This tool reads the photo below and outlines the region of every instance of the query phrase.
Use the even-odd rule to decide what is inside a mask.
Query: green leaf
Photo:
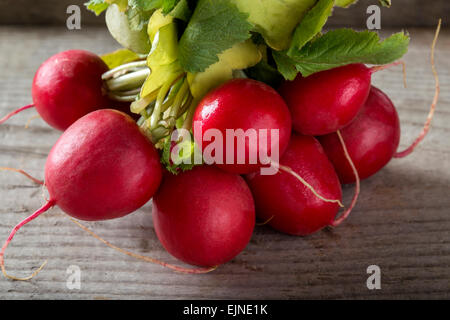
[[[334,0],[320,0],[315,7],[310,10],[303,19],[300,24],[295,31],[289,52],[293,52],[295,50],[300,50],[304,45],[315,37],[322,29],[332,12],[335,2]]]
[[[125,12],[127,10],[128,6],[128,0],[103,0],[106,2],[111,5],[111,4],[115,4],[119,7],[120,11]]]
[[[170,137],[165,140],[164,144],[161,158],[161,162],[169,172],[176,175],[182,172],[191,170],[195,167],[194,160],[194,153],[199,151],[195,144],[192,135],[190,140],[182,142],[178,145],[179,149],[179,154],[175,157],[178,159],[173,159],[172,155],[173,149],[173,145]],[[190,161],[185,161],[189,159]],[[187,162],[192,162],[188,164]]]
[[[187,0],[182,0],[178,2],[178,3],[173,9],[173,10],[169,12],[170,13],[168,14],[177,19],[184,20],[182,21],[188,22],[190,19],[192,15],[192,11],[190,10],[189,5]]]
[[[121,11],[119,7],[115,5],[111,5],[108,9],[105,16],[105,20],[109,31],[113,37],[117,41],[124,47],[129,49],[137,53],[146,54],[150,51],[150,42],[145,27],[140,30],[135,30],[131,28],[129,18],[126,12]]]
[[[281,74],[286,80],[294,80],[298,73],[295,63],[285,52],[275,51],[275,49],[272,53],[278,68],[278,70]]]
[[[98,16],[108,8],[109,4],[110,3],[107,3],[103,0],[90,0],[89,2],[85,3],[85,7],[86,6],[88,10],[92,11]]]
[[[275,88],[282,82],[283,78],[280,74],[277,69],[264,60],[263,60],[253,67],[246,69],[245,73],[249,78],[263,82]]]
[[[236,44],[219,55],[219,61],[208,67],[204,72],[194,73],[189,73],[187,78],[190,86],[190,90],[194,98],[200,100],[211,90],[225,83],[233,78],[233,71],[245,69],[255,65],[262,60],[262,54],[258,47],[250,40]]]
[[[316,4],[317,0],[230,0],[235,3],[240,11],[249,14],[248,21],[255,26],[254,31],[261,33],[268,45],[272,48],[278,50],[283,50],[288,49],[291,42],[293,32],[306,13]]]
[[[164,14],[168,14],[169,13],[173,10],[180,0],[164,0],[162,6],[162,10]]]
[[[339,29],[330,31],[310,42],[300,50],[288,53],[296,68],[304,77],[314,73],[353,63],[360,63],[380,65],[389,63],[399,59],[407,52],[409,43],[409,36],[403,32],[397,33],[386,39],[381,41],[377,33],[369,31],[357,32],[350,29]]]
[[[357,2],[357,0],[336,0],[336,4],[335,5],[339,7],[343,7],[346,8],[351,5]]]
[[[388,7],[388,9],[391,5],[391,0],[379,0],[380,4],[385,7]]]
[[[129,0],[129,3],[133,3],[132,5],[144,11],[149,11],[161,8],[163,1],[164,0]]]
[[[152,42],[152,49],[147,59],[149,68],[158,65],[166,65],[172,63],[178,59],[178,33],[176,24],[172,16],[163,14],[161,9],[158,9],[152,16],[149,22],[147,31],[151,42]]]
[[[180,41],[179,50],[180,63],[185,70],[192,73],[203,72],[211,65],[219,61],[218,55],[231,47],[235,44],[249,39],[251,35],[250,32],[253,26],[247,21],[247,15],[240,12],[234,4],[229,0],[199,0],[198,4],[188,25]]]
[[[121,49],[101,56],[102,59],[107,65],[110,69],[113,69],[123,64],[129,63],[139,59],[141,57],[135,53],[127,49]]]
[[[137,7],[129,7],[127,11],[127,15],[130,29],[133,31],[139,31],[143,30],[145,26],[146,26],[151,15],[152,11],[144,11],[140,9]]]
[[[149,11],[157,9],[162,9],[163,14],[167,14],[171,12],[177,6],[180,1],[181,0],[128,0],[130,4],[132,2],[134,6],[144,11]]]

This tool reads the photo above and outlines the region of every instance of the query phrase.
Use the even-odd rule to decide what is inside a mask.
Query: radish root
[[[406,71],[406,65],[404,61],[397,61],[395,62],[390,64],[372,67],[371,70],[372,73],[375,73],[383,70],[388,69],[394,66],[401,65],[402,65],[403,79],[404,87],[407,88]]]
[[[355,176],[356,180],[355,192],[351,203],[349,208],[337,219],[331,224],[331,226],[336,227],[343,223],[348,217],[352,211],[356,204],[360,193],[360,180],[358,172],[349,154],[344,140],[340,131],[337,131],[337,134],[341,143],[345,156],[348,161],[349,165],[350,165]]]
[[[28,129],[31,122],[32,121],[35,119],[37,119],[41,117],[39,114],[37,114],[29,118],[26,124],[25,125],[25,129]]]
[[[428,116],[421,133],[411,145],[406,149],[404,151],[398,152],[394,155],[394,158],[402,158],[406,157],[412,153],[415,149],[424,139],[428,133],[435,113],[436,106],[438,102],[440,93],[440,83],[438,74],[436,69],[435,62],[435,49],[439,35],[441,27],[442,20],[440,18],[439,20],[435,35],[432,45],[431,50],[431,62],[432,70],[435,81],[435,93],[434,98],[432,102]]]
[[[338,204],[339,206],[343,208],[344,206],[340,200],[338,200],[328,199],[322,196],[304,179],[290,168],[291,167],[284,166],[274,161],[271,162],[276,166],[282,171],[286,173],[291,175],[301,182],[304,186],[310,190],[316,197],[325,202]]]
[[[4,260],[4,256],[6,249],[19,229],[39,216],[47,211],[55,205],[55,201],[50,200],[34,213],[30,216],[25,219],[15,226],[11,232],[8,238],[5,242],[0,252],[0,265],[3,275],[7,278],[11,280],[20,281],[27,281],[31,279],[37,275],[43,268],[47,264],[47,260],[35,271],[29,276],[23,278],[17,277],[10,275],[6,272]]]
[[[276,217],[274,216],[272,216],[272,217],[261,223],[257,223],[256,225],[258,226],[262,226],[266,225]]]
[[[121,253],[137,259],[156,264],[170,269],[176,272],[187,274],[203,274],[211,272],[217,269],[217,266],[210,268],[189,269],[177,266],[167,263],[161,261],[156,259],[134,253],[118,247],[112,244],[106,240],[102,238],[80,223],[74,219],[69,217],[70,220],[79,227],[86,232],[96,239],[100,241],[109,247]]]
[[[19,173],[23,175],[34,182],[35,183],[40,185],[44,185],[44,182],[40,180],[33,177],[27,173],[23,170],[14,168],[4,167],[0,167],[0,171],[11,171]]]
[[[14,111],[8,114],[4,117],[0,119],[0,124],[2,124],[12,117],[13,116],[27,109],[29,109],[34,107],[34,104],[30,104],[30,105],[25,106]]]

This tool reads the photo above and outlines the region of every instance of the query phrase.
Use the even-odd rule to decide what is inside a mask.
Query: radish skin
[[[248,174],[246,178],[255,200],[257,215],[262,221],[267,221],[270,226],[277,230],[291,235],[304,236],[312,234],[327,226],[332,225],[340,207],[338,203],[332,203],[324,201],[312,193],[310,189],[291,174],[281,171],[277,174],[272,176],[262,175],[258,172]],[[281,159],[280,164],[289,168],[302,177],[313,187],[316,192],[328,199],[337,199],[342,200],[342,189],[335,171],[319,142],[314,137],[294,134],[287,150]]]
[[[255,210],[252,195],[243,178],[238,175],[225,172],[213,166],[198,166],[192,170],[176,175],[166,174],[161,187],[154,197],[153,202],[153,218],[156,234],[167,251],[177,258],[189,264],[205,267],[217,266],[226,263],[235,257],[247,246],[255,226]]]
[[[14,228],[0,253],[0,262],[3,272],[8,278],[16,280],[25,280],[29,278],[18,278],[7,275],[4,269],[4,252],[17,231],[23,226],[56,205],[69,215],[75,218],[88,221],[98,221],[118,218],[132,213],[149,201],[159,187],[162,177],[162,170],[157,151],[135,123],[132,118],[125,114],[115,110],[106,109],[93,112],[80,119],[64,132],[53,147],[47,159],[45,169],[45,184],[51,197],[44,206]]]
[[[238,148],[238,144],[235,140],[234,148],[227,148],[227,143],[233,142],[228,140],[223,142],[223,146],[220,150],[222,157],[220,164],[216,163],[218,167],[228,172],[239,174],[251,173],[267,165],[267,159],[262,158],[261,155],[266,155],[270,158],[277,158],[283,154],[287,147],[291,133],[291,117],[284,101],[276,91],[264,83],[249,79],[235,79],[210,92],[200,103],[193,118],[194,124],[193,130],[195,141],[205,150],[212,142],[205,141],[205,133],[212,129],[218,131],[222,137],[227,137],[227,130],[241,130],[246,133],[249,129],[255,133],[256,139],[246,139],[243,150]],[[245,162],[238,164],[238,153],[245,153]],[[267,142],[260,138],[260,133],[264,130],[267,134]],[[272,138],[272,133],[278,130],[278,141]],[[250,154],[256,155],[254,165],[250,160]],[[278,148],[278,156],[275,155],[275,148]],[[227,159],[231,157],[231,163]]]
[[[285,100],[291,112],[293,121],[293,129],[300,134],[318,136],[335,132],[343,128],[355,119],[368,97],[370,88],[372,70],[362,64],[351,64],[346,66],[340,67],[325,71],[319,72],[305,78],[300,73],[294,81],[285,81],[279,89],[280,94]]]
[[[80,118],[89,113],[96,110],[108,108],[114,108],[118,105],[116,109],[125,111],[130,114],[129,103],[128,107],[110,100],[103,85],[102,75],[110,69],[107,66],[100,57],[93,53],[82,50],[69,50],[55,54],[44,62],[37,70],[32,83],[32,94],[33,104],[20,108],[0,119],[0,125],[16,114],[25,110],[35,107],[42,119],[52,127],[58,130],[63,131]]]
[[[340,131],[347,147],[349,155],[353,161],[361,180],[367,179],[385,167],[393,157],[399,145],[400,137],[400,123],[397,111],[389,97],[380,90],[374,87],[372,87],[369,97],[359,116],[351,124]],[[325,136],[319,137],[321,143],[330,160],[331,160],[342,183],[345,184],[354,183],[356,180],[354,173],[343,151],[337,134],[333,133]]]

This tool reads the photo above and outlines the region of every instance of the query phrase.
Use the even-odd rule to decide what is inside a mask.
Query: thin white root
[[[339,205],[339,206],[343,208],[344,206],[340,200],[328,199],[319,194],[308,182],[295,172],[289,167],[280,164],[276,162],[272,161],[272,163],[276,166],[282,171],[291,175],[301,182],[304,186],[310,190],[316,197],[325,202],[330,203],[335,203]]]
[[[344,152],[346,158],[349,164],[350,165],[355,176],[356,182],[355,192],[350,206],[342,215],[331,224],[331,226],[336,227],[343,223],[348,217],[352,211],[356,204],[360,193],[360,180],[358,172],[349,154],[344,140],[340,131],[336,131],[338,136]]]
[[[430,109],[430,111],[428,115],[422,131],[413,143],[407,148],[404,151],[398,152],[394,155],[394,158],[402,158],[406,157],[412,153],[415,149],[424,139],[427,135],[430,130],[432,121],[433,120],[440,93],[440,83],[438,74],[436,69],[435,62],[435,49],[439,35],[441,27],[442,20],[440,18],[439,21],[434,38],[431,49],[431,62],[432,70],[435,81],[435,93]]]

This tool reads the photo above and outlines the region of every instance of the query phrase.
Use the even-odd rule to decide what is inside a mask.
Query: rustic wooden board
[[[363,183],[359,204],[347,222],[336,230],[324,231],[307,238],[298,238],[284,235],[263,227],[257,227],[253,238],[247,249],[233,261],[206,275],[183,275],[121,255],[88,236],[68,220],[59,209],[55,208],[21,230],[7,252],[7,268],[13,274],[25,276],[47,258],[49,263],[36,278],[28,282],[12,282],[0,276],[0,299],[150,299],[217,298],[246,299],[349,298],[368,299],[391,298],[450,298],[450,99],[450,59],[450,31],[443,30],[436,56],[442,83],[442,93],[433,128],[425,143],[408,159],[394,161],[377,176]],[[117,45],[103,28],[88,27],[74,33],[61,28],[36,28],[0,27],[0,115],[30,102],[30,88],[34,72],[45,58],[63,49],[82,48],[102,53],[116,49]],[[412,42],[410,51],[405,59],[408,65],[408,89],[403,89],[400,67],[375,75],[375,83],[389,94],[398,107],[403,127],[402,145],[407,146],[420,129],[434,92],[434,84],[429,65],[429,49],[434,30],[411,29]],[[36,112],[28,110],[0,127],[0,166],[20,167],[41,178],[47,153],[60,134],[38,119],[32,121],[28,130],[23,125]],[[87,224],[98,233],[121,247],[178,264],[160,245],[152,228],[151,204],[121,220]],[[10,172],[0,172],[0,239],[5,239],[14,225],[43,203],[42,190],[21,176]],[[366,288],[367,268],[371,264],[380,265],[382,273],[382,290],[371,291]],[[81,290],[68,290],[66,268],[75,264],[81,268]],[[353,190],[349,187],[345,188],[346,201],[350,200]]]

